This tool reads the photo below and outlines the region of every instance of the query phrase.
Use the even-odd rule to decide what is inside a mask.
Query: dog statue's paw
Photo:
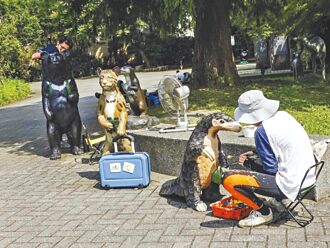
[[[200,201],[196,203],[195,204],[195,210],[199,212],[205,212],[207,210],[207,206],[204,202]]]

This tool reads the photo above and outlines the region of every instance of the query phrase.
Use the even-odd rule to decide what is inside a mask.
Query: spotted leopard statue
[[[97,72],[99,79],[99,83],[102,89],[102,93],[99,97],[98,104],[98,111],[97,116],[98,122],[103,128],[106,139],[105,144],[102,150],[103,155],[113,152],[113,145],[112,141],[114,137],[124,135],[126,134],[126,128],[128,113],[126,106],[126,102],[124,97],[121,93],[117,85],[118,78],[115,72],[112,69],[104,70],[98,67]],[[130,143],[127,139],[123,139],[118,142],[121,151],[131,151]]]

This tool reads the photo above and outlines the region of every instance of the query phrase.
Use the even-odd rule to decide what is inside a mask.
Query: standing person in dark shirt
[[[49,41],[46,47],[44,48],[39,49],[39,51],[33,54],[32,57],[33,60],[37,60],[41,59],[43,55],[50,54],[58,52],[58,53],[62,53],[67,51],[72,48],[73,44],[71,40],[66,37],[62,37],[58,40],[56,45],[50,42],[50,36],[48,36]]]
[[[39,49],[39,51],[33,54],[32,57],[33,60],[41,60],[42,64],[42,75],[43,81],[47,80],[51,82],[58,81],[63,81],[72,78],[72,70],[70,54],[70,49],[72,49],[73,45],[72,41],[68,38],[63,36],[57,41],[56,45],[51,42],[50,37],[48,37],[48,43],[46,47]]]

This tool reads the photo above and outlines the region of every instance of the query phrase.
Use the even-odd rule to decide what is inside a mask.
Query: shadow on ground
[[[81,178],[86,178],[86,179],[99,181],[100,180],[99,176],[99,172],[97,171],[84,171],[82,172],[78,172],[79,176],[83,177]]]
[[[40,156],[48,157],[50,152],[47,138],[46,127],[46,120],[43,113],[41,100],[39,102],[29,105],[13,107],[11,106],[7,108],[0,109],[0,126],[1,128],[0,147],[5,149],[9,147],[8,153],[17,153],[18,155],[26,153],[29,154],[33,154]],[[88,130],[89,134],[100,130],[100,129],[97,123],[96,113],[97,109],[97,99],[93,96],[89,96],[80,99],[79,106],[79,110],[82,121]],[[62,153],[67,153],[66,147],[62,147]]]
[[[237,221],[228,219],[217,219],[219,220],[214,220],[202,222],[200,225],[201,227],[212,228],[229,228],[237,225]]]
[[[93,188],[103,190],[108,190],[104,188],[103,188],[100,183],[99,171],[84,171],[82,172],[77,172],[80,177],[85,178],[89,180],[96,181],[96,183],[93,187]]]

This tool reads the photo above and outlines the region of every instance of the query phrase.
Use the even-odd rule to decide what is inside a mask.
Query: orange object
[[[231,196],[227,197],[226,197],[219,201],[211,204],[212,209],[213,213],[214,216],[229,219],[240,220],[244,218],[249,215],[252,209],[248,206],[241,202],[235,199]]]
[[[236,173],[238,174],[231,174],[227,176],[223,179],[223,185],[226,190],[231,194],[233,198],[241,201],[245,203],[249,206],[253,208],[254,210],[258,210],[260,208],[255,202],[235,189],[235,186],[248,186],[258,188],[260,188],[260,185],[252,175],[247,175]]]

